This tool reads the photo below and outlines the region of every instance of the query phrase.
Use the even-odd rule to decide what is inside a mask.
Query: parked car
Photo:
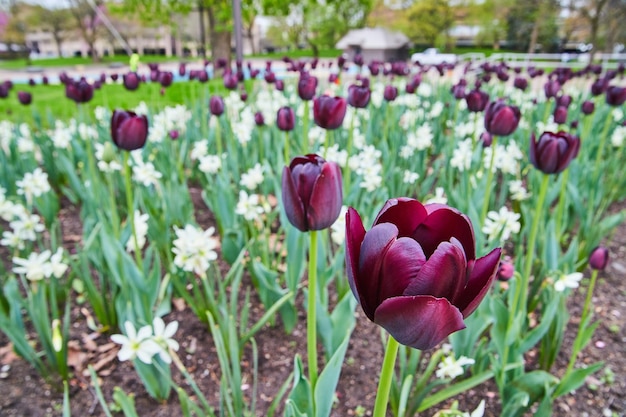
[[[456,64],[458,60],[457,55],[453,54],[449,54],[441,53],[438,48],[427,48],[424,52],[418,53],[414,53],[411,57],[411,61],[415,63],[419,63],[423,65],[434,65],[446,63],[449,64]]]
[[[569,43],[564,45],[561,49],[561,61],[565,63],[573,61],[584,62],[588,62],[590,56],[589,52],[593,49],[593,44],[587,44],[581,43],[575,44]]]

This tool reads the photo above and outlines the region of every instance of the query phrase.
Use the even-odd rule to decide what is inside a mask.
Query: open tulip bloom
[[[464,319],[476,309],[488,291],[498,271],[501,249],[497,248],[482,258],[476,259],[474,232],[469,218],[455,209],[441,204],[422,204],[416,200],[408,198],[389,199],[376,218],[372,228],[366,232],[359,215],[353,207],[348,210],[346,221],[346,254],[347,272],[350,286],[368,318],[385,329],[395,340],[404,345],[423,350],[432,348],[444,340],[449,334],[465,328]]]

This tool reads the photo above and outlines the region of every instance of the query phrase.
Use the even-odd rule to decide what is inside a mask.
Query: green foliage
[[[403,32],[414,42],[422,42],[431,45],[435,45],[437,38],[451,28],[454,22],[453,8],[447,0],[443,1],[437,0],[423,0],[412,4],[405,12],[405,20],[403,23]],[[449,45],[447,38],[444,44]]]

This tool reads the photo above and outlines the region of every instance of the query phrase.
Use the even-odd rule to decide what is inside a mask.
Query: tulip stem
[[[138,239],[136,231],[134,215],[134,205],[131,182],[131,171],[129,163],[129,152],[124,152],[123,162],[124,164],[124,174],[127,208],[127,221],[130,223],[132,235],[131,237],[134,241],[134,252],[137,266],[142,273],[143,271],[143,265],[141,257],[141,249],[138,244]]]
[[[303,133],[302,143],[303,147],[302,150],[302,154],[305,155],[309,153],[308,151],[309,147],[308,137],[309,127],[308,129],[309,123],[309,100],[305,100],[304,103],[303,126],[303,130],[302,135]]]
[[[388,338],[378,386],[374,410],[373,417],[385,417],[388,403],[389,396],[394,370],[399,344],[390,334]]]
[[[348,159],[352,154],[354,128],[355,120],[357,116],[356,107],[352,113],[350,125],[350,129],[348,133],[347,151]],[[350,194],[351,178],[351,172],[347,163],[346,164],[346,168],[344,171],[344,177],[345,184],[344,186],[345,194],[348,195]]]
[[[113,176],[109,175],[107,179],[107,183],[109,196],[109,200],[111,205],[111,220],[114,236],[117,240],[119,237],[119,222],[115,191],[113,181]]]
[[[573,370],[577,357],[580,351],[584,346],[581,346],[584,331],[587,327],[589,318],[591,301],[599,270],[593,268],[591,279],[582,311],[578,331],[572,347],[572,351],[566,372],[562,380],[565,380]]]
[[[219,117],[216,117],[216,121],[215,136],[217,151],[217,155],[221,160],[223,152],[223,147],[221,135],[221,130],[220,121]]]
[[[495,156],[497,147],[497,136],[493,134],[493,139],[490,147],[491,149],[491,155],[489,167],[487,176],[487,180],[485,188],[485,194],[482,207],[480,221],[480,227],[482,227],[486,218],[489,206],[491,192],[491,188],[493,180],[494,174],[493,170],[495,160]]]
[[[287,131],[285,131],[285,140],[284,147],[283,151],[284,151],[283,155],[284,159],[284,164],[287,165],[289,161],[289,132]]]
[[[563,220],[565,206],[567,187],[569,170],[566,169],[561,178],[562,181],[559,196],[559,201],[557,209],[555,222],[556,228],[556,232],[559,236],[559,239],[561,239],[561,223]]]
[[[594,179],[595,177],[594,185],[598,181],[600,173],[600,160],[602,156],[606,141],[609,128],[611,124],[611,116],[612,115],[608,114],[605,119],[604,125],[600,139],[600,143],[598,148],[594,165]],[[593,204],[593,201],[590,202]]]
[[[311,389],[314,391],[318,376],[317,357],[316,314],[317,274],[317,231],[312,229],[309,233],[310,240],[309,251],[308,278],[308,293],[307,316],[307,350],[309,374]]]

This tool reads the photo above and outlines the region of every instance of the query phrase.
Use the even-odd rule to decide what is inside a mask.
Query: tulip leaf
[[[354,311],[357,303],[351,292],[347,292],[339,302],[331,314],[328,314],[326,307],[321,304],[318,299],[317,308],[317,323],[318,331],[326,352],[327,357],[331,357],[341,344],[346,335],[351,334],[355,324],[355,320]]]
[[[547,307],[543,313],[540,323],[535,328],[529,332],[523,340],[518,350],[520,354],[526,352],[536,345],[539,341],[546,333],[548,331],[560,304],[557,300],[553,299],[547,303]]]
[[[549,389],[558,383],[558,379],[549,373],[541,370],[538,370],[523,374],[508,384],[505,390],[505,398],[507,398],[509,393],[523,392],[527,394],[528,402],[525,406],[528,407],[541,399],[545,396],[549,394]],[[507,415],[503,411],[503,415]]]
[[[315,417],[328,417],[331,411],[335,394],[336,388],[339,378],[346,351],[350,340],[351,332],[346,334],[343,341],[334,353],[319,376],[318,380],[316,384],[314,393],[316,408]]]
[[[296,354],[294,361],[293,387],[289,395],[286,406],[290,406],[292,411],[295,414],[288,414],[286,415],[303,416],[312,416],[312,394],[310,384],[306,378],[304,373],[302,361],[300,356]]]
[[[495,345],[498,352],[502,353],[506,344],[507,327],[508,323],[509,312],[501,299],[494,297],[490,300],[491,311],[495,319],[494,325],[491,328],[491,338]]]
[[[578,389],[584,382],[587,377],[596,372],[604,366],[604,362],[598,362],[584,368],[580,368],[575,370],[565,377],[557,386],[551,398],[556,398],[574,390]]]
[[[545,231],[544,248],[543,256],[544,264],[547,270],[553,271],[558,269],[558,260],[560,256],[560,251],[555,229],[555,222],[552,220],[550,220],[547,226]]]
[[[249,270],[253,283],[258,292],[261,301],[266,309],[270,309],[281,297],[288,293],[287,289],[281,287],[278,282],[278,273],[269,269],[263,263],[256,261],[251,261]],[[286,331],[288,333],[292,331],[297,321],[297,313],[293,299],[281,306],[279,311]]]
[[[119,387],[115,387],[113,394],[113,399],[123,412],[124,416],[131,417],[138,417],[133,396],[127,394]]]

